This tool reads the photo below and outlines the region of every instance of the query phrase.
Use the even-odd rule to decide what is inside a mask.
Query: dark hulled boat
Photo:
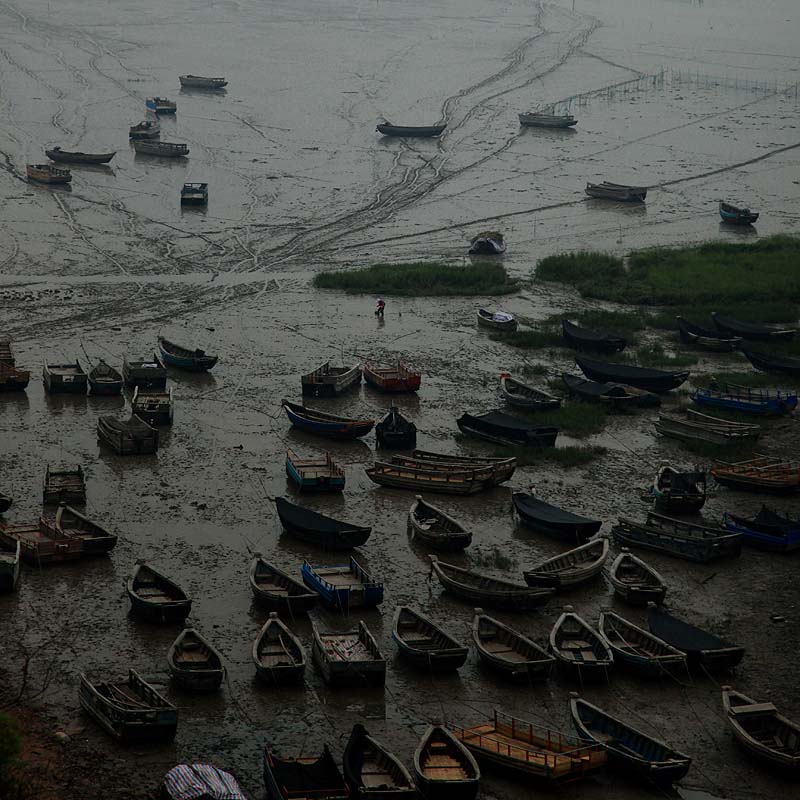
[[[61,504],[86,504],[86,486],[85,473],[80,465],[72,469],[68,468],[52,469],[48,463],[46,470],[43,486],[42,505]]]
[[[723,524],[726,529],[732,532],[741,534],[745,543],[757,548],[770,551],[787,552],[800,548],[800,517],[773,511],[763,504],[761,509],[753,518],[726,512],[723,517]]]
[[[26,389],[30,380],[30,371],[19,369],[7,363],[0,362],[0,392],[11,391],[22,391]]]
[[[544,391],[528,385],[514,378],[508,373],[502,373],[500,377],[500,394],[509,405],[531,411],[539,411],[556,410],[562,405],[560,400]]]
[[[376,440],[377,446],[388,449],[410,449],[415,447],[417,430],[415,424],[403,416],[395,406],[391,406],[387,414],[375,427]]]
[[[747,208],[738,207],[720,200],[719,205],[719,214],[723,223],[742,226],[754,224],[759,219],[759,212],[754,212]]]
[[[562,372],[562,379],[570,396],[576,397],[582,401],[604,405],[613,411],[619,412],[634,408],[646,408],[657,407],[661,405],[661,398],[656,394],[619,383],[611,382],[598,382]]]
[[[213,368],[218,362],[218,357],[209,355],[204,350],[197,348],[192,349],[178,345],[162,337],[158,337],[158,345],[161,358],[164,364],[186,371],[197,372],[206,372]]]
[[[472,534],[464,528],[462,524],[439,508],[428,503],[418,494],[408,513],[408,530],[413,538],[438,551],[452,552],[460,551],[469,546],[472,540]]]
[[[151,359],[135,360],[129,360],[126,354],[123,358],[123,378],[127,386],[131,388],[139,387],[144,390],[165,391],[167,379],[167,371],[163,363],[158,356],[154,353]]]
[[[761,415],[782,415],[794,410],[798,403],[798,394],[796,390],[777,389],[757,387],[749,387],[712,381],[708,387],[697,389],[691,396],[691,400],[698,405],[746,414]]]
[[[475,758],[463,744],[456,739],[448,729],[439,725],[432,725],[424,733],[414,754],[413,767],[420,790],[427,800],[473,800],[477,796],[481,774]]]
[[[399,654],[416,666],[430,672],[453,671],[464,665],[468,655],[468,648],[463,646],[426,617],[407,606],[400,606],[396,609],[393,621],[392,636],[398,647]]]
[[[574,542],[583,542],[598,532],[603,522],[581,516],[547,503],[526,492],[512,492],[512,499],[513,505],[522,523],[531,528],[556,538]]]
[[[724,333],[750,340],[773,341],[791,339],[796,332],[796,328],[781,328],[777,326],[748,322],[714,312],[712,318],[717,329]]]
[[[375,423],[374,419],[366,419],[358,420],[317,411],[282,399],[282,405],[292,425],[307,432],[331,438],[344,439],[353,439],[361,437],[369,433]]]
[[[18,539],[10,541],[0,537],[0,593],[13,591],[17,584],[19,578],[21,554],[21,541]]]
[[[57,393],[86,394],[87,388],[87,375],[77,360],[73,363],[63,364],[52,364],[45,361],[43,367],[43,381],[46,392],[53,394]]]
[[[119,455],[135,455],[154,454],[158,451],[159,436],[158,431],[133,414],[128,420],[121,420],[109,415],[99,417],[97,424],[98,439],[108,445]]]
[[[198,632],[192,628],[186,628],[179,635],[168,651],[167,662],[172,679],[179,686],[187,691],[198,692],[210,692],[218,689],[224,676],[221,656],[213,646]]]
[[[267,621],[261,629],[252,645],[252,657],[258,677],[270,686],[278,686],[295,683],[302,679],[306,665],[306,657],[305,652],[299,640],[278,617],[277,612],[271,612]]]
[[[299,756],[295,758],[280,758],[267,744],[264,749],[264,780],[268,800],[350,800],[351,794],[339,770],[327,744],[319,757]]]
[[[465,413],[457,420],[457,424],[462,433],[484,439],[488,441],[507,446],[542,447],[549,447],[554,446],[560,429],[555,426],[530,423],[522,419],[508,415],[501,411],[492,411],[483,414],[475,415]]]
[[[677,321],[680,339],[686,344],[696,346],[697,348],[713,352],[731,352],[739,348],[742,342],[742,337],[723,334],[717,329],[704,328],[689,321],[678,315]]]
[[[312,658],[327,685],[334,687],[342,686],[361,687],[385,685],[386,660],[363,620],[359,620],[357,629],[341,632],[330,632],[320,631],[316,623],[312,621],[312,633],[313,639]]]
[[[745,347],[741,347],[742,352],[754,367],[759,370],[770,373],[786,374],[796,376],[800,375],[800,358],[767,354],[762,352],[753,351]]]
[[[425,138],[436,137],[442,134],[447,125],[421,126],[398,126],[385,121],[376,125],[376,131],[386,136],[397,137],[404,137]]]
[[[104,153],[86,153],[78,151],[64,151],[61,147],[57,146],[53,148],[45,150],[46,156],[55,162],[66,163],[101,164],[107,164],[112,160],[116,153],[115,151]]]
[[[620,352],[625,349],[627,342],[626,338],[610,333],[584,328],[564,319],[562,323],[562,333],[565,340],[572,348],[581,351],[608,353]]]
[[[620,553],[615,559],[607,573],[608,579],[618,597],[633,605],[645,605],[650,602],[662,603],[667,591],[666,584],[658,572],[643,561],[629,552],[627,548],[623,547]]]
[[[359,526],[339,521],[292,503],[280,496],[275,499],[277,512],[284,530],[289,534],[323,548],[333,550],[347,550],[363,545],[371,535],[371,527]]]
[[[648,632],[615,613],[607,610],[601,612],[598,627],[599,631],[609,645],[614,655],[615,663],[624,665],[635,672],[650,677],[663,677],[668,671],[687,667],[685,654]]]
[[[117,370],[109,365],[101,359],[90,371],[87,375],[90,394],[103,396],[118,395],[122,392],[123,386],[123,379],[121,373]]]
[[[572,588],[593,579],[602,571],[609,553],[608,537],[601,535],[578,547],[544,560],[523,572],[526,582],[531,586],[551,587],[561,590]]]
[[[191,611],[192,602],[181,588],[170,579],[144,563],[139,562],[127,583],[127,592],[131,605],[131,612],[143,618],[156,622],[179,621],[185,619]]]
[[[290,576],[257,554],[251,564],[249,579],[251,587],[255,600],[266,608],[283,613],[287,613],[291,616],[307,612],[317,604],[318,596],[315,592],[309,591],[305,585]]]
[[[616,364],[598,361],[579,356],[575,360],[577,365],[589,379],[601,382],[613,382],[625,384],[654,393],[663,393],[679,387],[689,378],[689,371],[673,371],[669,372],[655,369],[624,364]]]
[[[387,748],[371,736],[361,723],[355,723],[344,751],[343,760],[343,774],[354,798],[361,800],[393,800],[397,798],[409,800],[418,796],[412,777],[400,760]]]
[[[581,682],[590,681],[607,680],[614,663],[613,654],[604,638],[582,618],[571,611],[571,607],[567,606],[554,625],[549,635],[549,648],[554,657],[559,668],[568,676]]]
[[[663,465],[655,476],[651,492],[653,497],[656,510],[666,514],[687,514],[698,513],[705,503],[706,499],[706,473],[702,471],[693,471],[681,472],[668,465]]]
[[[311,565],[307,560],[303,561],[301,572],[304,583],[311,589],[319,594],[322,601],[330,607],[348,613],[351,608],[367,608],[377,606],[383,601],[384,591],[383,583],[370,575],[354,558],[350,557],[349,562],[343,565]]]

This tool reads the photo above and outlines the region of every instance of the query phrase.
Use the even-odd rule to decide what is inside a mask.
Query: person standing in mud
[[[375,315],[380,318],[384,317],[385,302],[382,298],[378,298],[375,309]]]

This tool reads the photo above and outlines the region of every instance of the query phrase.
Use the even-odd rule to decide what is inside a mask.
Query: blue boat
[[[282,404],[292,425],[304,431],[329,438],[344,439],[355,439],[365,435],[371,431],[375,423],[375,419],[365,419],[359,420],[335,415],[311,409],[284,399]]]
[[[364,608],[377,606],[383,601],[384,591],[383,584],[373,578],[351,557],[347,565],[326,566],[328,565],[313,566],[305,559],[301,569],[303,581],[309,588],[318,593],[326,605],[347,612],[351,608]]]
[[[172,114],[176,113],[177,107],[176,103],[165,98],[157,97],[146,97],[146,108],[153,113],[158,114]]]
[[[726,512],[723,517],[723,525],[727,530],[741,534],[745,543],[759,549],[778,552],[788,552],[793,550],[800,549],[800,517],[780,514],[762,505],[762,508],[755,517],[750,518]]]
[[[749,225],[754,223],[759,219],[759,212],[753,212],[748,208],[742,208],[720,201],[719,206],[719,210],[720,216],[723,222],[736,225]]]
[[[162,337],[158,337],[158,343],[161,360],[167,365],[183,370],[197,372],[204,372],[213,368],[218,361],[218,357],[208,355],[204,350],[186,348],[176,344]]]
[[[748,414],[763,415],[781,415],[791,411],[798,405],[798,394],[796,390],[750,387],[731,384],[718,384],[713,381],[707,388],[698,388],[691,396],[692,401],[697,405]]]
[[[286,457],[286,473],[290,480],[296,484],[299,489],[303,490],[326,491],[343,491],[345,484],[345,471],[332,458],[330,453],[326,452],[323,456],[307,459],[301,459],[292,450],[287,450]]]

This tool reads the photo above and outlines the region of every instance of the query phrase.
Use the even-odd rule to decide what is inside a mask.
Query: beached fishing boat
[[[789,552],[800,548],[800,516],[780,513],[770,509],[765,504],[753,518],[728,512],[723,515],[723,526],[728,530],[742,535],[744,543],[760,549],[779,552]]]
[[[555,410],[561,407],[561,400],[542,390],[535,388],[512,377],[510,373],[501,373],[500,378],[500,393],[504,400],[511,406],[531,411],[538,411]]]
[[[364,622],[360,620],[357,629],[343,632],[321,632],[316,623],[312,621],[313,648],[312,657],[327,685],[336,687],[341,686],[383,686],[385,682],[386,662],[374,638]]]
[[[168,99],[155,96],[156,97],[147,97],[145,103],[147,110],[156,114],[175,114],[177,109],[177,103]]]
[[[544,560],[523,572],[526,583],[530,586],[552,587],[558,590],[565,590],[579,585],[591,580],[600,574],[607,560],[609,551],[609,542],[607,536],[599,536],[586,543],[559,555]]]
[[[250,585],[255,599],[260,605],[271,610],[287,613],[291,616],[309,612],[316,604],[319,597],[316,592],[309,591],[305,585],[256,554],[251,564],[249,576]]]
[[[112,160],[117,151],[102,153],[88,153],[77,151],[65,151],[59,145],[50,149],[45,150],[46,156],[55,162],[66,163],[97,164],[107,164]]]
[[[601,382],[590,380],[566,373],[562,373],[562,379],[570,396],[577,397],[580,401],[595,403],[606,406],[612,411],[619,412],[634,408],[646,408],[657,407],[661,405],[661,399],[657,394],[614,382]]]
[[[471,238],[469,252],[470,255],[501,255],[505,253],[507,249],[507,244],[501,232],[497,231],[484,231]]]
[[[408,512],[408,530],[412,538],[436,550],[448,552],[460,551],[470,545],[472,540],[472,534],[460,523],[441,509],[426,502],[421,496],[417,495]]]
[[[423,468],[417,466],[392,463],[375,462],[372,467],[365,470],[368,477],[374,482],[380,485],[411,490],[417,492],[421,491],[465,495],[471,495],[497,485],[491,469],[466,467],[462,469],[438,468],[432,463]]]
[[[129,360],[126,354],[123,358],[123,367],[122,372],[125,383],[131,388],[139,387],[145,390],[166,391],[167,370],[160,358],[154,353],[151,359],[137,360]]]
[[[315,757],[300,756],[295,758],[281,758],[266,744],[264,750],[264,779],[268,800],[350,800],[351,794],[339,770],[327,744],[325,744],[322,755]]]
[[[48,463],[44,479],[42,500],[44,505],[56,504],[84,504],[86,500],[86,486],[85,473],[80,465],[73,469],[66,468],[58,469],[52,469]]]
[[[624,364],[616,364],[598,361],[580,356],[576,356],[575,361],[578,366],[589,379],[601,382],[614,382],[628,385],[654,393],[663,393],[679,387],[690,377],[690,371],[665,371]]]
[[[150,139],[137,139],[133,141],[134,149],[137,155],[148,155],[167,158],[180,158],[189,155],[189,148],[187,144],[183,143],[176,143],[157,141]]]
[[[375,424],[375,419],[356,419],[334,415],[308,408],[284,399],[281,403],[292,425],[303,431],[330,438],[343,439],[352,439],[359,438],[368,434]]]
[[[188,348],[174,343],[162,337],[158,337],[158,345],[162,363],[165,365],[192,372],[205,372],[213,368],[217,363],[218,357],[207,354],[204,350],[197,348]]]
[[[132,398],[132,414],[150,426],[171,425],[173,421],[174,405],[172,388],[165,392],[160,392],[153,390],[143,390],[137,385]]]
[[[128,420],[121,420],[108,415],[99,417],[97,425],[98,439],[109,446],[119,455],[134,455],[155,454],[158,449],[159,435],[157,430],[132,414]]]
[[[0,392],[9,391],[22,391],[26,389],[30,380],[30,371],[18,369],[6,363],[0,363]]]
[[[232,774],[208,764],[196,763],[194,764],[180,764],[168,771],[162,780],[159,790],[159,800],[249,800]]]
[[[494,410],[486,413],[476,415],[465,413],[457,419],[457,424],[462,433],[506,446],[541,447],[551,447],[555,445],[559,430],[556,426],[531,423],[498,410]]]
[[[177,621],[185,619],[191,611],[192,602],[178,585],[168,578],[143,562],[139,560],[126,586],[132,613],[148,620],[158,622]]]
[[[749,387],[712,381],[708,388],[698,388],[690,396],[692,401],[699,405],[747,414],[762,415],[780,415],[793,411],[798,403],[798,391],[775,388]]]
[[[72,182],[72,177],[71,172],[68,168],[58,167],[50,163],[44,163],[40,164],[26,164],[26,173],[29,181],[50,184],[66,184]]]
[[[298,682],[302,679],[306,666],[306,655],[300,641],[278,617],[277,612],[271,612],[267,621],[261,629],[252,645],[252,657],[258,677],[270,686],[279,686]]]
[[[790,494],[800,490],[800,462],[780,459],[764,456],[759,456],[747,461],[722,465],[712,468],[711,473],[717,483],[732,489],[777,494]]]
[[[570,114],[559,114],[539,112],[526,112],[518,114],[519,122],[524,127],[533,127],[556,128],[562,129],[571,127],[577,125],[577,119]]]
[[[595,198],[606,199],[624,202],[644,202],[647,194],[647,187],[624,185],[603,181],[602,183],[596,184],[587,182],[585,191],[588,196]]]
[[[363,375],[365,382],[379,391],[386,393],[411,393],[419,390],[421,383],[421,374],[413,370],[401,361],[393,366],[374,365],[367,361],[363,366]]]
[[[4,513],[10,508],[13,503],[13,497],[4,493],[0,492],[0,514]]]
[[[674,749],[665,743],[637,729],[577,696],[573,696],[570,702],[570,709],[576,731],[581,738],[605,746],[611,763],[627,774],[634,774],[658,786],[669,786],[685,776],[691,764],[691,758]]]
[[[667,585],[659,573],[644,561],[630,553],[627,547],[623,547],[607,572],[607,577],[613,588],[616,595],[625,601],[633,605],[645,605],[650,602],[662,603],[667,591]]]
[[[571,606],[567,606],[554,625],[549,634],[549,648],[556,660],[557,665],[567,676],[580,682],[589,681],[608,680],[609,674],[614,664],[613,654],[604,638],[582,618],[573,612]]]
[[[390,406],[388,413],[375,427],[376,441],[377,446],[388,449],[409,449],[415,447],[417,430],[415,424],[403,416],[395,406]]]
[[[399,654],[416,666],[430,672],[452,671],[460,668],[465,663],[469,650],[423,615],[406,606],[400,606],[396,609],[393,621],[392,636],[398,647]]]
[[[472,626],[472,637],[482,663],[509,681],[527,683],[546,680],[550,674],[555,661],[554,657],[530,639],[496,619],[484,614],[482,608],[476,608]]]
[[[648,611],[648,623],[651,633],[685,654],[690,669],[697,668],[704,672],[713,673],[732,669],[739,664],[745,653],[745,649],[682,620],[670,614],[654,604],[650,604]]]
[[[500,485],[512,477],[516,467],[517,461],[516,457],[467,457],[455,455],[434,453],[415,449],[411,455],[395,454],[392,458],[392,463],[398,465],[443,472],[462,472],[466,470],[473,470],[477,473],[488,474],[494,485]]]
[[[759,213],[751,211],[748,207],[738,207],[722,201],[719,201],[719,213],[723,223],[735,225],[750,225],[755,223],[759,217]]]
[[[355,800],[393,800],[397,798],[408,800],[418,797],[417,789],[410,774],[398,757],[370,735],[361,723],[356,723],[353,728],[343,754],[343,771],[345,779]]]
[[[628,341],[623,337],[602,331],[593,330],[578,326],[566,319],[562,319],[562,335],[569,346],[579,351],[585,351],[607,353],[619,352],[625,349]]]
[[[188,74],[179,76],[179,80],[182,87],[187,88],[197,88],[217,90],[224,89],[228,83],[227,79],[219,77],[207,77]]]
[[[376,131],[386,136],[399,137],[405,137],[426,138],[439,136],[445,129],[447,125],[421,126],[398,126],[385,121],[376,125]]]
[[[206,206],[208,203],[209,194],[208,189],[208,184],[203,182],[184,183],[181,189],[180,196],[181,205]]]
[[[708,415],[692,409],[685,409],[685,416],[662,414],[654,424],[656,431],[663,436],[689,442],[705,442],[720,446],[742,446],[755,444],[761,433],[761,427],[756,424],[735,422]]]
[[[362,370],[359,364],[348,366],[331,366],[330,362],[326,362],[311,372],[301,376],[302,396],[325,397],[334,397],[353,387],[359,386],[362,378]]]
[[[37,566],[45,564],[76,560],[82,556],[82,544],[80,539],[67,537],[59,532],[43,527],[39,523],[14,525],[0,522],[0,539],[7,547],[16,548],[19,542],[20,548],[20,557],[24,562]]]
[[[656,510],[666,514],[687,514],[698,513],[705,503],[706,499],[706,473],[702,471],[682,472],[665,463],[659,468],[654,479],[651,492]]]
[[[144,120],[139,123],[129,128],[129,138],[132,140],[140,140],[156,138],[160,136],[160,126],[158,122],[154,120]]]
[[[478,765],[470,751],[446,728],[439,725],[430,725],[423,735],[414,753],[413,768],[417,783],[426,800],[473,800],[477,796],[481,774]]]
[[[323,455],[305,459],[301,459],[292,450],[287,450],[285,467],[288,478],[301,490],[324,491],[343,491],[345,484],[345,471],[333,459],[330,453],[326,451]]]
[[[488,576],[481,573],[438,561],[438,556],[430,555],[432,570],[445,590],[462,599],[487,606],[491,608],[521,611],[534,609],[546,604],[555,591],[553,588],[532,587]]]
[[[63,364],[51,364],[45,361],[43,365],[43,380],[45,391],[51,394],[59,393],[86,394],[87,390],[87,375],[77,360],[73,363]]]
[[[701,349],[713,352],[731,352],[739,348],[743,340],[739,337],[720,333],[718,329],[709,329],[695,324],[678,315],[676,319],[681,341]]]
[[[127,680],[110,682],[91,681],[85,674],[81,673],[79,696],[81,706],[105,731],[122,742],[140,743],[171,741],[176,733],[178,721],[178,710],[161,695],[134,670],[130,668]]]
[[[523,524],[535,530],[566,541],[581,543],[597,533],[603,522],[581,516],[547,503],[528,492],[516,491],[511,493],[513,506]]]
[[[40,518],[40,526],[51,534],[55,534],[81,541],[81,555],[100,555],[109,553],[116,546],[118,537],[98,523],[91,520],[73,508],[68,505],[60,505],[54,516],[42,514]]]
[[[90,371],[87,376],[90,394],[103,396],[118,395],[122,392],[123,386],[123,378],[120,372],[101,359]]]
[[[500,310],[492,311],[482,308],[477,309],[477,319],[478,325],[501,332],[513,332],[517,330],[518,325],[517,321],[511,313]]]
[[[766,372],[771,373],[787,374],[795,376],[800,375],[800,358],[767,354],[762,352],[753,351],[744,346],[740,349],[745,356],[756,369]]]
[[[347,565],[312,565],[304,559],[301,569],[303,582],[312,590],[318,593],[324,604],[348,614],[351,608],[369,608],[377,606],[384,600],[384,584],[367,573],[351,556]]]
[[[783,327],[743,321],[713,311],[712,318],[715,326],[720,332],[750,340],[760,340],[767,341],[784,340],[792,338],[796,332],[796,328]]]
[[[782,716],[771,702],[759,702],[727,686],[722,686],[722,701],[727,720],[735,737],[748,752],[766,764],[779,770],[783,773],[796,775],[800,770],[800,725]]]
[[[13,541],[8,541],[0,535],[0,593],[10,592],[14,590],[18,582],[20,570],[21,554],[21,543],[18,539]]]
[[[329,550],[347,550],[363,545],[371,535],[371,527],[359,526],[337,520],[292,503],[281,496],[275,499],[277,512],[284,530],[289,534],[299,539]]]
[[[727,531],[719,526],[712,527],[672,518],[649,512],[646,521],[642,523],[621,517],[612,529],[614,540],[619,544],[631,547],[641,547],[688,560],[704,563],[723,558],[740,556],[742,541],[741,535]]]
[[[180,687],[188,691],[199,693],[217,691],[225,675],[220,654],[200,633],[192,628],[185,628],[178,636],[169,649],[167,656],[167,663],[173,681]]]
[[[686,655],[680,651],[612,611],[605,610],[600,613],[598,629],[612,650],[616,664],[623,665],[640,674],[650,677],[661,677],[670,671],[686,669]]]

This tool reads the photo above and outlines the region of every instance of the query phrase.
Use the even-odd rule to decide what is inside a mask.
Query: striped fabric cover
[[[195,764],[193,765],[178,765],[167,773],[163,781],[163,787],[167,796],[173,800],[248,800],[233,776],[208,764]]]

